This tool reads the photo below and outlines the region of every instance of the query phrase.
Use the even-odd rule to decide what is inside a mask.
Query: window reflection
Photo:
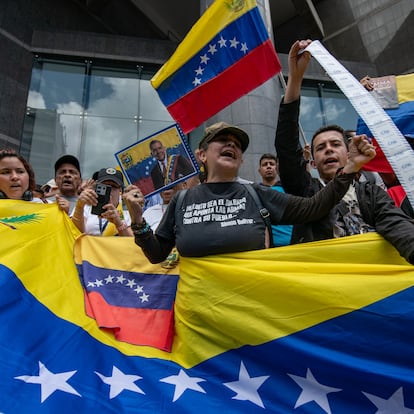
[[[136,115],[138,106],[139,74],[137,70],[131,71],[116,70],[101,68],[95,68],[92,64],[90,79],[90,87],[88,95],[88,101],[86,105],[88,115],[93,115],[117,117],[132,118]]]
[[[66,113],[80,113],[78,112],[70,112],[71,110],[78,111],[82,107],[83,97],[83,88],[85,80],[85,64],[72,62],[53,62],[37,59],[32,75],[32,80],[28,98],[27,106],[32,108],[56,110],[59,113],[64,113],[63,111],[67,111]]]
[[[117,165],[114,155],[115,152],[136,141],[136,125],[133,119],[110,117],[87,116],[84,121],[83,126],[83,133],[82,146],[80,150],[81,155],[79,159],[82,167],[82,173],[84,177],[91,177],[94,172],[102,168],[111,166],[116,167]]]
[[[322,114],[319,103],[318,91],[314,88],[306,87],[301,92],[300,115],[300,122],[307,141],[310,142],[313,133],[317,128],[323,124]]]
[[[159,105],[159,99],[157,93],[152,86],[149,81],[141,81],[140,86],[139,108],[139,112],[140,120],[152,120],[150,121],[158,120],[162,120],[168,122],[170,126],[171,117],[168,112],[164,105]]]
[[[83,177],[89,177],[98,169],[108,166],[116,166],[114,153],[138,140],[166,127],[174,122],[149,82],[157,68],[149,66],[112,67],[90,61],[75,62],[61,61],[54,59],[36,58],[34,63],[21,149],[22,154],[28,157],[35,170],[37,181],[42,184],[54,176],[53,166],[56,159],[64,153],[69,153],[78,157],[81,164]]]
[[[320,127],[324,125],[335,124],[339,125],[345,129],[355,129],[357,124],[358,114],[344,94],[333,84],[319,83],[307,83],[302,89],[301,94],[300,121],[306,140],[310,143],[313,133]]]
[[[341,92],[327,89],[323,91],[323,100],[325,104],[326,119],[328,124],[337,124],[346,129],[356,129],[358,115],[357,114],[350,102]]]

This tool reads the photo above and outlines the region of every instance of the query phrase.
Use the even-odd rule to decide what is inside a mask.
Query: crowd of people
[[[174,247],[183,256],[202,256],[267,248],[371,232],[377,232],[392,244],[408,262],[414,263],[414,224],[411,207],[404,210],[398,207],[388,193],[387,182],[377,174],[361,174],[361,168],[375,157],[375,147],[367,137],[335,125],[325,125],[316,130],[309,145],[302,147],[299,138],[300,93],[303,79],[311,58],[310,54],[303,51],[312,41],[302,40],[294,43],[288,56],[289,73],[285,93],[279,108],[278,122],[275,140],[275,154],[267,153],[260,157],[258,169],[262,182],[253,184],[239,178],[239,170],[250,141],[248,134],[239,127],[222,122],[208,126],[196,152],[202,172],[199,176],[181,180],[172,187],[162,188],[166,182],[162,172],[168,168],[163,144],[158,141],[151,142],[151,152],[158,161],[151,176],[161,190],[156,203],[151,205],[137,186],[131,184],[125,188],[125,181],[121,172],[113,167],[104,167],[83,181],[79,160],[72,155],[64,155],[55,162],[55,177],[43,185],[36,183],[33,169],[25,159],[13,150],[0,150],[0,198],[49,203],[55,203],[66,213],[81,232],[97,236],[131,236],[152,263],[164,262]],[[93,210],[99,203],[96,184],[101,184],[110,188],[110,196],[98,214]],[[311,174],[310,168],[316,169],[318,177]],[[191,170],[183,168],[183,178]]]
[[[111,167],[98,170],[91,179],[82,180],[80,164],[77,158],[72,155],[64,155],[55,162],[55,177],[43,185],[36,183],[34,171],[26,159],[11,149],[2,149],[0,153],[0,198],[42,203],[56,203],[60,209],[70,216],[73,222],[82,233],[105,236],[132,236],[128,212],[123,210],[121,196],[124,185],[124,179],[121,172]],[[103,206],[103,211],[98,215],[92,213],[92,207],[98,205],[98,195],[95,190],[96,183],[100,183],[110,188],[110,196],[108,202]]]

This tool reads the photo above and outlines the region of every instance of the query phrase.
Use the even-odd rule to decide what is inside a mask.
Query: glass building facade
[[[34,61],[22,142],[21,153],[29,159],[36,172],[37,181],[42,184],[54,176],[54,161],[63,154],[73,154],[80,160],[83,178],[87,178],[100,168],[117,165],[114,153],[174,123],[149,81],[158,68],[150,65],[132,65],[109,62],[85,60],[79,61],[36,56]],[[306,81],[303,85],[301,107],[301,124],[305,138],[309,142],[313,133],[318,127],[328,124],[338,124],[349,130],[356,127],[357,115],[352,106],[335,84],[315,81]],[[188,138],[193,149],[196,146],[201,134],[200,129]],[[252,180],[257,177],[245,177]]]
[[[28,157],[36,172],[38,182],[43,183],[54,176],[53,162],[62,154],[72,154],[78,157],[82,167],[82,173],[85,178],[91,176],[97,169],[116,165],[115,152],[173,123],[172,119],[150,84],[150,80],[157,68],[149,65],[121,65],[90,61],[72,61],[44,58],[37,56],[34,63],[27,107],[22,144],[22,154]]]
[[[358,115],[349,101],[333,82],[329,82],[309,81],[305,81],[301,93],[300,120],[303,131],[307,141],[310,142],[313,134],[319,127],[326,125],[336,124],[345,129],[356,129]]]

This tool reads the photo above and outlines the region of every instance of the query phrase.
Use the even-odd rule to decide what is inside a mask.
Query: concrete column
[[[250,139],[250,143],[249,147],[244,155],[244,161],[240,173],[241,177],[252,181],[259,182],[261,178],[257,172],[260,155],[267,152],[275,153],[274,144],[274,138],[276,129],[278,109],[281,96],[281,89],[277,74],[276,76],[241,98],[230,105],[211,118],[205,123],[204,127],[216,122],[223,121],[236,125],[245,130],[249,135]],[[264,21],[268,27],[268,30],[272,37],[273,30],[271,26],[270,11],[268,0],[256,0]],[[201,15],[213,1],[211,0],[200,0],[200,11]]]

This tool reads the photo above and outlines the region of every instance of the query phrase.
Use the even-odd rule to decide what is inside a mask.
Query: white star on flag
[[[389,399],[384,399],[373,395],[368,393],[362,392],[377,408],[376,414],[413,414],[414,410],[409,408],[405,407],[404,403],[403,388],[401,387],[392,395],[391,395]]]
[[[134,288],[134,287],[136,284],[136,282],[132,279],[128,279],[126,286],[132,288],[130,289]]]
[[[74,388],[67,383],[67,382],[77,371],[64,372],[55,374],[48,370],[44,364],[39,361],[39,375],[35,376],[26,375],[14,377],[27,383],[37,384],[41,384],[41,401],[42,403],[53,393],[58,390],[79,396],[81,396]]]
[[[124,276],[121,274],[122,275],[118,276],[116,281],[117,283],[121,283],[121,284],[126,280]]]
[[[125,374],[114,365],[112,371],[112,376],[107,377],[100,373],[96,371],[95,372],[104,383],[110,385],[110,391],[109,395],[110,399],[114,398],[118,395],[124,390],[128,390],[136,393],[145,394],[134,382],[143,378],[136,375],[129,375]]]
[[[212,44],[214,45],[209,45],[209,47],[208,52],[213,55],[217,52],[217,50],[216,45]]]
[[[222,384],[236,392],[236,395],[231,398],[243,401],[249,401],[261,407],[261,408],[265,408],[261,398],[258,393],[258,390],[263,383],[269,378],[269,376],[251,377],[250,376],[242,360],[240,367],[239,374],[239,380],[237,381],[229,382]]]
[[[175,389],[173,399],[172,401],[174,402],[179,399],[184,392],[189,389],[202,393],[207,393],[197,384],[206,380],[196,377],[189,377],[181,368],[179,374],[160,379],[160,382],[163,382],[175,385]]]
[[[220,46],[220,48],[225,47],[226,47],[226,42],[228,41],[221,36],[219,41],[218,42]]]
[[[105,280],[106,284],[113,283],[113,281],[114,277],[112,275],[108,275],[104,280]]]
[[[294,408],[296,408],[309,402],[313,401],[321,407],[327,414],[331,414],[331,411],[327,396],[328,393],[341,391],[343,390],[323,385],[317,382],[312,373],[308,367],[306,375],[306,378],[290,374],[287,374],[303,389],[297,401]]]
[[[248,49],[247,45],[246,43],[242,43],[241,50],[244,54],[247,53]]]
[[[237,48],[237,45],[240,43],[236,38],[235,36],[233,39],[230,39],[230,47],[233,48]]]
[[[134,290],[136,293],[140,293],[143,292],[143,286],[138,285]]]
[[[205,54],[201,56],[200,57],[201,62],[199,63],[207,64],[208,60],[210,60],[210,58]]]
[[[140,298],[142,303],[144,302],[148,302],[149,298],[149,295],[144,293],[138,298]]]

